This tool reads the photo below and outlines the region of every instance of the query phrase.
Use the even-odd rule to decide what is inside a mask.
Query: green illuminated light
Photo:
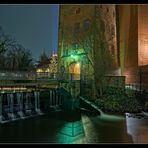
[[[71,54],[71,57],[75,57],[75,55]]]
[[[70,57],[74,57],[72,58],[77,57],[77,55],[71,54]]]

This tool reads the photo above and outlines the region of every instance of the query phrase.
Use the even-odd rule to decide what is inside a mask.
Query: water
[[[17,113],[20,117],[21,118],[23,119],[25,117],[23,112],[21,111],[20,111]]]
[[[14,120],[16,119],[15,114],[13,113],[8,113],[8,115],[9,119]]]
[[[141,129],[145,128],[146,130],[148,127],[148,119],[144,118],[138,118],[128,117],[125,115],[116,115],[103,113],[101,116],[96,115],[92,115],[89,113],[85,113],[81,114],[81,118],[75,121],[71,122],[65,120],[65,115],[59,112],[55,112],[57,113],[53,113],[46,115],[38,116],[22,120],[14,121],[10,123],[0,124],[0,143],[73,143],[73,144],[77,143],[81,144],[94,143],[138,143],[140,142],[138,138],[140,137]]]

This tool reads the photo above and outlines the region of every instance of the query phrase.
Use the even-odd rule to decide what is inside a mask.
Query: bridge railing
[[[30,80],[36,79],[36,73],[34,72],[19,72],[21,71],[17,72],[1,72],[0,70],[0,80],[28,80],[32,79]]]
[[[81,78],[80,74],[68,73],[62,73],[64,74],[57,73],[41,72],[6,72],[8,71],[4,72],[0,71],[0,80],[80,80],[80,76]]]

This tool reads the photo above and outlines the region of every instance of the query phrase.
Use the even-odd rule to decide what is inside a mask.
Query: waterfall
[[[55,100],[56,102],[55,97],[55,90],[53,90],[53,98],[52,96],[53,101],[53,105],[55,108],[56,105]]]
[[[16,113],[21,117],[19,118],[24,118],[24,113],[22,112],[23,108],[23,101],[22,94],[18,92],[16,95],[17,99],[17,102],[19,106],[19,111]]]
[[[25,107],[26,113],[27,113],[31,114],[31,110],[29,106],[29,101],[30,97],[28,91],[26,94],[26,100]]]
[[[7,94],[7,95],[9,102],[9,111],[8,115],[9,119],[14,120],[16,119],[16,117],[14,113],[13,114],[14,110],[14,102],[13,104],[14,98],[14,94],[12,92],[11,94]]]
[[[50,92],[50,107],[52,107],[52,90],[48,91]]]
[[[56,91],[56,98],[55,96],[56,102],[56,106],[59,106],[60,103],[59,102],[58,93],[56,89],[55,93]]]
[[[35,100],[35,109],[37,113],[37,114],[41,115],[43,114],[40,109],[40,93],[41,92],[37,91],[33,93],[34,97],[30,95],[32,95],[32,93],[28,92],[11,92],[7,93],[1,92],[0,95],[0,123],[5,123],[21,119],[24,119],[28,117],[24,115],[23,109],[25,109],[28,116],[32,116],[34,115],[30,112],[32,111],[31,106],[32,104],[30,99],[33,97]],[[8,103],[3,103],[3,101],[5,101]],[[16,102],[15,100],[16,98]],[[15,106],[16,104],[16,108]],[[3,111],[4,109],[4,113]]]
[[[1,123],[3,119],[2,112],[2,95],[0,93],[0,121]]]
[[[35,100],[35,109],[38,114],[42,114],[41,110],[40,109],[40,92],[36,92],[38,91],[34,92]]]

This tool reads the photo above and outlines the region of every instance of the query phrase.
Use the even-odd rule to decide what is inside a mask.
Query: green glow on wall
[[[72,61],[70,60],[74,61],[73,60],[78,61],[79,57],[78,55],[72,54],[71,54],[69,58],[69,61]]]
[[[77,57],[77,55],[71,54],[70,57],[73,58]]]

